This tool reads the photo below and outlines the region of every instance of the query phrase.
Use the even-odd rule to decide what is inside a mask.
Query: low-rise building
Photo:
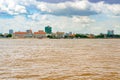
[[[27,30],[26,32],[22,32],[18,31],[20,32],[16,32],[13,34],[13,38],[32,38],[33,36],[32,30]]]
[[[33,36],[32,30],[30,29],[31,30],[26,30],[27,34],[26,34],[25,38],[32,38]]]
[[[59,38],[64,38],[64,32],[56,32],[56,37]]]
[[[95,38],[94,34],[88,34],[87,37],[90,38]]]
[[[34,32],[34,38],[45,38],[46,36],[46,32],[42,31],[44,30],[39,30],[38,32]]]
[[[18,31],[20,32],[16,32],[13,34],[13,38],[25,38],[27,34],[27,32],[22,32]]]

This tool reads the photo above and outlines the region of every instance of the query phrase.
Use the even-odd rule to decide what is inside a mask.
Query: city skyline
[[[63,32],[65,34],[69,34],[67,33],[72,34],[91,34],[93,33],[75,33],[71,31],[71,32],[55,31],[54,33],[51,26],[45,26],[44,29],[39,29],[37,30],[38,32],[41,31],[45,32],[47,34],[53,34],[59,32]],[[33,29],[28,29],[24,30],[14,31],[14,29],[8,29],[10,30],[5,33],[0,33],[0,34],[4,34],[2,35],[7,34],[13,34],[17,32],[17,33],[21,32],[19,33],[23,32],[27,33],[31,32],[32,33],[37,32],[32,30]],[[120,34],[116,34],[115,31],[113,30],[108,30],[104,33],[101,32],[98,34],[97,35],[104,34],[109,34],[107,35],[111,34],[109,35],[114,35],[114,32],[116,35],[120,35]],[[97,34],[93,34],[94,35],[95,35]]]
[[[33,29],[31,30],[36,31],[40,29],[44,30],[45,25],[49,25],[53,28],[53,32],[60,31],[68,32],[81,33],[94,33],[92,34],[106,33],[107,30],[114,30],[116,34],[120,34],[120,8],[119,10],[120,4],[120,0],[8,0],[0,0],[0,33],[5,33],[9,31],[9,29],[14,29],[14,31],[24,30],[22,31],[24,31],[28,29]]]

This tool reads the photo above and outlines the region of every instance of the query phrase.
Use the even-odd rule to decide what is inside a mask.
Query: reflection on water
[[[120,43],[119,45],[120,40],[119,39],[113,40],[115,39],[106,39],[102,40],[96,39],[83,39],[77,40],[79,39],[68,40],[70,39],[65,40],[61,39],[57,40],[39,39],[9,39],[1,39],[0,42],[0,80],[120,80]]]

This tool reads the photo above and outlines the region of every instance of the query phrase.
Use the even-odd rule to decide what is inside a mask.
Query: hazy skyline
[[[120,0],[0,0],[0,33],[3,33],[8,32],[9,29],[12,29],[16,31],[24,31],[28,29],[33,29],[31,30],[36,31],[40,29],[44,29],[45,26],[50,25],[52,28],[53,26],[53,31],[60,31],[71,32],[69,31],[80,33],[91,33],[98,34],[102,32],[102,33],[106,33],[108,29],[109,30],[115,30],[115,33],[120,34]]]

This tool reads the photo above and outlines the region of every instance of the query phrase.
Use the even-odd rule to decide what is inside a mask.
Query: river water
[[[120,39],[57,39],[59,40],[53,39],[4,39],[0,39],[0,80],[120,80]]]

